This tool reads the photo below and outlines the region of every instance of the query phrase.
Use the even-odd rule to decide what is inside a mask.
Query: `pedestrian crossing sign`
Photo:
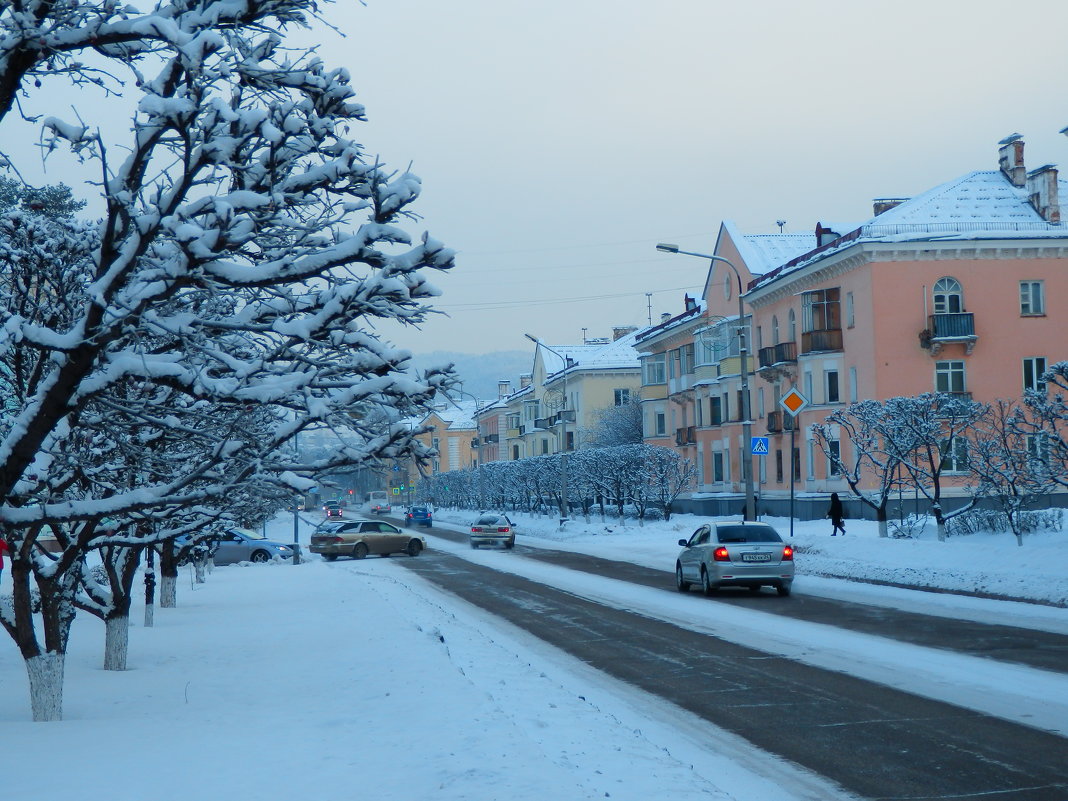
[[[769,441],[768,437],[751,437],[751,455],[767,455],[769,452]]]

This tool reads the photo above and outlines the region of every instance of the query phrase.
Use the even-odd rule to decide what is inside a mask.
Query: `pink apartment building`
[[[1047,365],[1068,359],[1068,228],[1060,219],[1059,195],[1068,190],[1052,165],[1026,171],[1023,140],[1014,136],[1000,142],[998,169],[968,173],[914,197],[875,200],[874,217],[861,224],[820,223],[811,235],[742,236],[731,223],[722,224],[713,253],[735,265],[744,285],[752,435],[768,437],[768,455],[751,457],[760,510],[784,514],[790,491],[790,428],[794,425],[796,513],[802,517],[823,516],[830,491],[849,492],[812,437],[811,425],[853,401],[937,392],[966,393],[976,400],[1020,399],[1026,387],[1034,387]],[[749,457],[750,443],[742,438],[737,277],[727,264],[712,261],[701,302],[687,300],[688,309],[647,332],[638,344],[643,364],[643,401],[647,441],[673,446],[699,464],[699,485],[686,503],[693,511],[734,514],[740,510],[743,487],[741,460]],[[778,403],[789,389],[798,389],[811,403],[793,420]],[[848,440],[839,443],[848,462]]]

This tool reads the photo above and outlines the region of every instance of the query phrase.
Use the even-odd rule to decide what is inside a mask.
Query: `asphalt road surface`
[[[675,704],[753,743],[757,748],[786,758],[841,785],[846,790],[869,799],[975,799],[983,801],[1068,801],[1068,739],[832,671],[820,669],[629,612],[594,603],[559,590],[431,549],[424,558],[401,560],[403,564],[449,592],[499,616],[594,667]],[[713,602],[695,596],[695,602],[736,604],[906,641],[1063,672],[1068,671],[1068,636],[995,626],[795,595],[785,599],[766,593],[756,597],[723,593]],[[577,554],[517,546],[514,554],[675,592],[673,574]],[[467,535],[438,528],[432,534],[466,543]]]

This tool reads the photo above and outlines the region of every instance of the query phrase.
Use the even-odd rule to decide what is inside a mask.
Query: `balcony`
[[[796,342],[785,342],[770,347],[762,348],[758,351],[758,364],[760,368],[772,367],[777,364],[797,362]]]
[[[767,429],[769,433],[781,433],[785,431],[792,431],[794,428],[794,416],[784,411],[774,411],[767,414]]]
[[[806,354],[819,352],[836,351],[842,351],[842,329],[823,329],[802,333],[802,353]]]
[[[675,436],[676,445],[679,446],[694,444],[696,443],[696,427],[693,426],[676,429]]]
[[[499,442],[499,434],[495,433],[485,435],[484,440],[484,444],[494,444]]]
[[[930,350],[932,356],[938,355],[944,345],[952,343],[961,343],[965,345],[966,354],[971,354],[977,339],[975,332],[973,313],[947,313],[928,315],[928,328],[920,334],[920,346]]]

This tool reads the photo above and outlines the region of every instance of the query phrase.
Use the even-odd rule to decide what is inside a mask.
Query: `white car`
[[[770,524],[755,522],[723,522],[705,524],[698,528],[688,540],[678,540],[683,549],[679,554],[675,567],[677,588],[681,592],[687,592],[692,584],[699,584],[706,595],[712,595],[725,586],[745,587],[756,593],[763,586],[773,586],[780,596],[789,596],[794,578],[794,551]]]
[[[470,531],[470,543],[472,548],[478,548],[484,545],[495,545],[510,549],[514,547],[516,525],[503,513],[490,512],[482,514],[472,525]]]

